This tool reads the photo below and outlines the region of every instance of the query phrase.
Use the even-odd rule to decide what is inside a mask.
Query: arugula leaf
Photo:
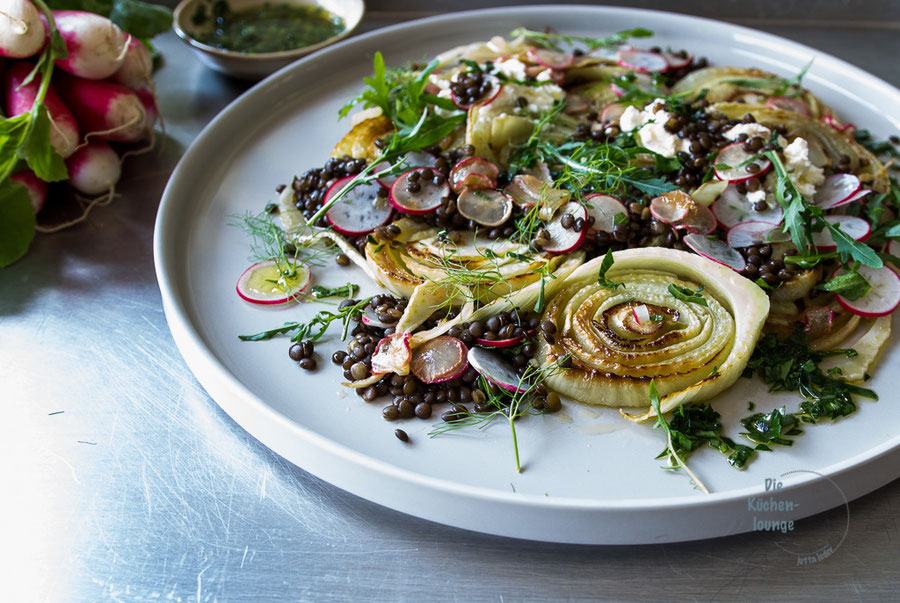
[[[615,290],[619,287],[626,288],[625,284],[621,282],[616,282],[611,280],[606,277],[606,274],[614,263],[613,255],[611,250],[608,250],[605,255],[601,263],[598,273],[598,285],[603,288],[613,290]]]
[[[674,297],[682,301],[694,303],[708,308],[708,304],[704,296],[702,296],[700,292],[704,289],[701,285],[696,292],[687,287],[683,287],[679,286],[674,283],[669,283],[668,292]]]
[[[26,188],[22,185],[7,179],[0,184],[0,268],[8,266],[26,254],[35,233],[35,213]]]
[[[858,271],[852,271],[837,276],[831,279],[819,287],[820,289],[837,294],[851,301],[856,300],[864,296],[870,291],[872,287]]]
[[[883,264],[877,253],[865,244],[854,240],[835,225],[830,223],[825,223],[830,232],[836,244],[836,251],[845,262],[850,258],[872,268],[881,268]]]

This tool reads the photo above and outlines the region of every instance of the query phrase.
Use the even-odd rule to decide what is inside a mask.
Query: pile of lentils
[[[459,105],[465,107],[473,105],[487,95],[492,90],[493,86],[492,80],[480,71],[474,71],[461,72],[451,79],[450,85],[450,89]]]
[[[782,259],[774,257],[771,245],[765,245],[746,247],[738,250],[743,256],[747,262],[747,266],[740,274],[753,281],[761,279],[768,285],[773,287],[781,283],[792,280],[797,275],[797,269],[795,265],[785,263]],[[783,256],[794,255],[797,250],[790,249],[785,252]]]

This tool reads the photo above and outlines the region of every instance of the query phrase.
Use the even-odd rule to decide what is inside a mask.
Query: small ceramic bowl
[[[259,80],[298,59],[310,53],[334,43],[346,37],[355,30],[361,21],[365,11],[365,3],[360,0],[227,0],[230,8],[237,11],[261,5],[267,2],[319,6],[344,20],[345,29],[338,34],[319,43],[286,51],[263,53],[244,53],[220,49],[198,42],[191,34],[202,30],[202,26],[192,24],[192,18],[198,8],[205,5],[207,10],[214,0],[182,0],[175,9],[173,26],[177,35],[192,48],[202,62],[212,69],[238,78],[250,80]]]

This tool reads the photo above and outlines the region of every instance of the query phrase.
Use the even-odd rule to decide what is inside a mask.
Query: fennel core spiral
[[[554,323],[557,329],[553,344],[541,339],[537,356],[543,366],[548,366],[567,354],[571,355],[573,368],[548,376],[547,387],[582,403],[623,408],[648,409],[650,381],[654,380],[661,397],[661,411],[665,413],[683,403],[706,401],[731,386],[743,373],[769,311],[769,299],[759,287],[726,267],[697,255],[665,248],[641,248],[613,253],[614,263],[605,276],[608,281],[622,282],[623,288],[597,282],[602,257],[583,264],[569,278],[547,308],[542,320]],[[655,417],[652,407],[643,414],[622,414],[635,422]]]

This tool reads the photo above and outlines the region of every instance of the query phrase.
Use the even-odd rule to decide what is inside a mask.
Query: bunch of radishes
[[[50,11],[41,0],[2,0],[4,7],[0,13],[0,55],[7,58],[1,68],[6,115],[8,119],[27,113],[37,115],[42,103],[50,117],[49,142],[53,149],[65,162],[67,181],[76,192],[90,196],[110,194],[121,175],[121,147],[115,149],[110,143],[130,144],[152,139],[152,132],[158,116],[151,78],[152,58],[146,47],[107,18],[96,14],[78,11]],[[47,192],[46,183],[29,168],[8,176],[27,188],[36,213],[43,207]],[[43,81],[45,74],[52,74],[47,83]]]

